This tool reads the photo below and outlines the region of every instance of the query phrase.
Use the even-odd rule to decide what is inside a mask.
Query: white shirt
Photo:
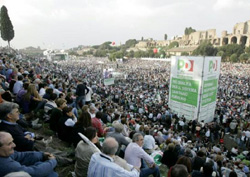
[[[86,101],[89,101],[87,102],[91,101],[91,96],[93,93],[93,92],[92,88],[91,88],[87,86],[87,87],[89,90],[89,91],[86,95],[85,97]]]
[[[41,88],[39,92],[39,94],[42,98],[43,97],[45,93],[45,89],[43,88]]]
[[[75,119],[73,120],[69,118],[69,119],[66,120],[65,125],[69,127],[73,127],[74,126],[76,121],[78,120]]]
[[[149,135],[145,135],[144,138],[144,142],[143,149],[148,150],[156,148],[155,147],[155,138],[154,140],[153,136]]]
[[[91,158],[88,169],[88,177],[139,177],[139,172],[135,169],[134,169],[132,165],[128,164],[127,165],[131,167],[131,171],[128,171],[116,164],[112,158],[102,153],[96,152],[98,153],[94,153]]]
[[[13,88],[13,93],[16,94],[23,88],[23,82],[21,81],[16,81]]]

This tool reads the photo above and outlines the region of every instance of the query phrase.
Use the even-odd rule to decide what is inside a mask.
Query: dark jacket
[[[66,127],[65,123],[69,118],[65,116],[61,118],[60,119],[58,123],[58,129],[57,127],[58,135],[59,139],[60,139],[67,142],[71,143],[71,135],[73,127],[67,126]]]
[[[176,150],[177,149],[172,149],[174,150],[167,150],[165,151],[161,160],[162,163],[168,166],[169,169],[176,164],[176,163],[178,159],[178,154]]]
[[[57,108],[53,108],[51,111],[50,122],[49,120],[50,125],[50,129],[56,132],[58,131],[58,123],[61,117],[62,119],[63,115],[62,111]]]
[[[26,139],[24,134],[25,130],[19,125],[16,123],[17,124],[11,123],[7,123],[9,122],[2,121],[0,124],[0,131],[4,131],[10,133],[12,136],[16,145],[15,150],[20,151],[33,151],[34,141]]]
[[[85,84],[78,84],[76,90],[76,95],[79,96],[85,96],[89,91],[89,89],[87,88]]]
[[[72,130],[71,137],[72,142],[75,148],[81,139],[82,141],[82,139],[78,134],[79,132],[83,134],[84,134],[85,128],[84,129],[83,125],[77,124],[75,124]]]

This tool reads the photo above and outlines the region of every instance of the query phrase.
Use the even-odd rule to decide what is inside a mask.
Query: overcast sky
[[[146,39],[151,38],[158,40],[163,40],[166,33],[169,39],[176,35],[182,36],[186,27],[191,27],[197,30],[217,29],[217,37],[220,37],[222,30],[226,30],[231,33],[234,25],[239,22],[244,22],[250,20],[250,0],[0,0],[0,5],[6,6],[15,31],[15,38],[11,41],[11,45],[15,48],[22,48],[30,46],[45,48],[50,48],[65,49],[82,45],[92,45],[101,44],[107,41],[115,41],[116,44],[124,43],[129,39],[135,39],[140,40],[142,36]],[[0,39],[0,46],[6,46],[8,43]]]

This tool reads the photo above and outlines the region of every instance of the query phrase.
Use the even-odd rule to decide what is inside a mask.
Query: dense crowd
[[[159,167],[162,163],[168,167],[168,174],[163,175],[172,177],[201,176],[215,176],[222,177],[249,176],[250,157],[249,146],[250,139],[249,122],[250,104],[249,100],[250,96],[250,64],[240,64],[222,63],[218,89],[216,110],[213,121],[209,123],[199,122],[195,120],[188,120],[182,115],[174,114],[168,106],[170,75],[170,62],[158,61],[129,60],[122,62],[111,62],[104,58],[86,58],[82,60],[71,60],[52,63],[42,59],[18,59],[1,53],[0,60],[0,120],[0,177],[12,172],[24,171],[33,176],[58,176],[54,169],[61,158],[48,151],[47,146],[51,139],[46,140],[25,129],[29,128],[38,129],[42,123],[48,124],[50,128],[59,139],[66,142],[75,149],[75,170],[74,175],[78,177],[83,176],[93,177],[116,176],[161,176]],[[103,78],[103,71],[112,68],[115,81],[113,85],[104,85]],[[226,143],[226,138],[231,141]]]

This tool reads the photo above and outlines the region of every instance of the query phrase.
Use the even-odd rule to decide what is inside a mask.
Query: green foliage
[[[109,55],[109,59],[112,61],[115,61],[117,59],[123,58],[125,53],[122,51],[118,51],[116,52],[112,53]]]
[[[106,42],[104,42],[104,43],[100,45],[98,49],[103,50],[107,49],[108,50],[112,49],[111,44],[113,43],[109,41]]]
[[[97,49],[101,46],[99,45],[96,45],[92,46],[92,48]]]
[[[202,55],[200,56],[216,56],[217,52],[217,48],[214,48],[212,44],[208,41],[206,40],[204,41],[193,51],[192,55],[198,56]]]
[[[134,52],[134,57],[136,58],[140,58],[145,56],[145,52],[141,51],[138,51]]]
[[[125,42],[125,48],[136,47],[134,46],[138,43],[136,39],[129,39],[129,40]]]
[[[0,14],[0,23],[1,37],[4,41],[8,41],[8,44],[10,48],[10,42],[14,37],[14,31],[12,23],[9,17],[7,8],[4,6],[2,6]]]
[[[230,61],[235,63],[236,61],[237,63],[238,59],[237,54],[232,54],[230,57]]]
[[[173,47],[178,47],[179,45],[180,44],[176,41],[173,41],[173,43],[172,41],[168,47],[168,49],[175,48]]]
[[[68,54],[71,55],[79,56],[79,54],[75,51],[69,51]]]
[[[250,54],[250,46],[245,48],[245,52],[248,54]]]
[[[94,56],[97,57],[106,57],[107,55],[107,54],[106,50],[99,50],[99,49],[95,51]]]
[[[229,59],[230,58],[232,54],[236,54],[238,58],[243,52],[244,54],[244,46],[236,44],[228,44],[230,45],[226,45],[218,48],[219,53],[221,51],[223,51],[224,52],[222,56],[222,59],[225,60]]]
[[[191,34],[192,33],[197,31],[191,27],[188,28],[185,28],[184,34],[187,35]]]
[[[187,52],[183,52],[182,51],[181,56],[189,56],[189,53]]]
[[[250,57],[250,55],[247,53],[242,53],[239,58],[240,62],[244,62],[243,63],[247,61]]]
[[[221,56],[221,57],[224,55],[224,51],[219,51],[218,53],[217,51],[217,56]]]
[[[128,52],[127,55],[128,58],[134,58],[134,51],[132,50]]]

